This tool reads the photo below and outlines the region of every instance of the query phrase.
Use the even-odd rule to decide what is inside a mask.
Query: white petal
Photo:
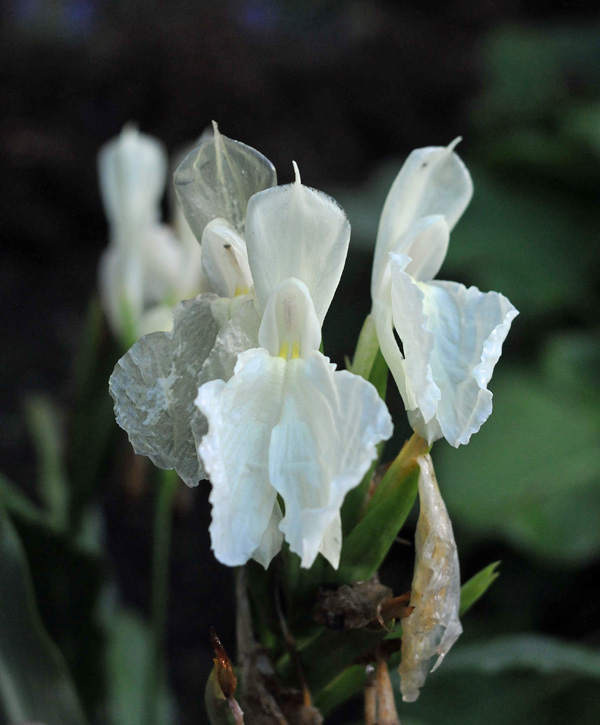
[[[222,297],[232,298],[241,294],[246,294],[253,284],[249,266],[245,242],[232,225],[222,218],[216,218],[205,227],[202,239],[202,267],[212,291]]]
[[[276,506],[276,492],[269,482],[269,449],[272,430],[280,417],[286,364],[283,359],[271,357],[264,349],[254,349],[241,354],[236,365],[234,376],[227,383],[216,381],[207,383],[199,389],[196,403],[208,420],[209,428],[199,447],[199,452],[211,481],[212,522],[210,528],[212,547],[218,560],[231,566],[244,564],[250,557],[257,556],[265,566],[280,548],[283,537],[273,531],[273,513]]]
[[[111,329],[116,336],[123,336],[126,332],[127,327],[126,314],[136,324],[143,312],[143,297],[141,264],[137,263],[136,267],[132,267],[129,256],[119,247],[112,245],[102,253],[99,265],[99,277],[98,281],[101,303]]]
[[[376,245],[372,279],[372,296],[376,297],[388,259],[388,252],[407,253],[405,236],[412,225],[424,216],[445,215],[449,230],[453,228],[471,199],[473,187],[470,175],[460,158],[453,151],[456,141],[446,147],[429,147],[412,151],[390,189],[381,215]]]
[[[453,445],[465,444],[491,414],[493,396],[487,387],[512,321],[518,313],[506,297],[495,292],[483,293],[476,288],[448,282],[417,283],[405,271],[407,257],[392,254],[392,300],[394,323],[404,348],[406,389],[410,392],[405,400],[411,423],[417,432],[430,442],[443,436]]]
[[[243,235],[248,201],[253,194],[276,184],[276,173],[272,163],[256,150],[222,135],[214,123],[214,137],[204,141],[189,153],[174,174],[175,188],[188,223],[199,241],[207,224],[213,219],[220,217],[232,224],[239,234]]]
[[[392,424],[388,411],[374,387],[363,379],[346,371],[338,371],[320,352],[315,352],[307,359],[288,360],[285,370],[285,391],[280,419],[273,431],[269,453],[270,481],[285,502],[285,516],[280,526],[292,550],[300,555],[302,567],[310,567],[320,551],[334,567],[338,566],[341,547],[340,509],[346,493],[359,483],[376,455],[376,444],[392,435]]]
[[[246,225],[246,244],[259,307],[263,311],[272,292],[283,280],[294,277],[305,283],[313,300],[318,319],[321,324],[328,309],[340,279],[348,248],[350,227],[345,213],[335,201],[323,193],[304,186],[298,180],[292,184],[267,190],[252,197],[248,205]]]
[[[400,668],[401,690],[404,701],[411,702],[416,700],[427,676],[431,657],[439,655],[433,669],[437,668],[463,630],[458,617],[460,603],[460,574],[458,556],[451,523],[439,490],[430,455],[418,457],[420,472],[418,485],[419,491],[420,510],[415,539],[415,563],[410,602],[415,610],[401,622],[403,627]]]
[[[405,271],[416,280],[425,282],[433,279],[441,267],[447,252],[449,241],[449,230],[446,218],[440,215],[433,215],[426,217],[422,217],[408,230],[403,248],[405,248],[404,254],[411,259]]]
[[[377,300],[374,301],[372,313],[375,321],[377,336],[381,352],[393,376],[399,391],[404,401],[411,400],[411,408],[414,403],[414,398],[412,391],[407,390],[404,367],[404,358],[398,346],[394,333],[394,327],[391,300],[388,306]],[[389,294],[391,299],[391,281]]]
[[[274,291],[267,302],[259,332],[259,344],[273,355],[287,358],[307,357],[312,352],[318,349],[321,341],[321,329],[311,297],[305,284],[298,279],[290,278],[281,283]]]
[[[101,194],[106,214],[118,238],[127,242],[126,236],[131,234],[133,229],[155,223],[158,219],[160,199],[164,191],[167,169],[167,157],[163,145],[152,137],[139,133],[133,126],[125,126],[120,135],[103,146],[99,153],[98,162]]]

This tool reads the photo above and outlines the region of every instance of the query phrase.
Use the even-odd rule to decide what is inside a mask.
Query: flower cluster
[[[294,183],[278,187],[274,167],[260,152],[222,135],[215,124],[213,133],[188,154],[175,173],[175,190],[196,245],[179,247],[158,223],[157,205],[163,188],[164,155],[157,143],[128,129],[102,152],[100,162],[103,195],[112,230],[112,245],[103,260],[101,278],[108,317],[121,332],[124,305],[135,319],[138,335],[150,327],[144,320],[183,298],[193,269],[199,294],[172,309],[173,322],[139,339],[117,365],[109,383],[118,423],[125,429],[136,452],[149,456],[158,467],[176,470],[188,486],[208,477],[212,509],[211,540],[216,559],[232,567],[254,559],[266,568],[285,542],[308,569],[320,553],[336,569],[342,552],[341,508],[347,494],[361,483],[393,429],[389,412],[372,383],[354,372],[338,370],[321,351],[321,328],[342,274],[351,230],[343,209],[326,194],[303,185],[296,164]],[[418,149],[410,155],[391,188],[381,215],[373,265],[371,330],[401,394],[413,429],[429,444],[442,437],[455,446],[466,443],[490,415],[492,394],[487,387],[516,310],[502,294],[435,280],[446,254],[450,233],[471,199],[473,182],[454,149],[456,142],[447,147]],[[403,627],[401,689],[405,700],[417,698],[432,657],[441,661],[459,635],[460,573],[452,527],[439,490],[430,456],[418,456],[420,507],[411,613]]]

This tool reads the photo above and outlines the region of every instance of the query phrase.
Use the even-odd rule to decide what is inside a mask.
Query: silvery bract
[[[347,252],[350,230],[344,211],[327,195],[301,185],[297,169],[295,183],[261,192],[250,199],[246,221],[246,244],[261,321],[257,346],[240,354],[230,381],[215,380],[200,387],[197,404],[209,421],[209,430],[198,448],[212,484],[210,499],[212,506],[211,541],[217,559],[228,565],[242,565],[252,556],[266,567],[285,539],[301,558],[302,567],[310,567],[319,551],[337,568],[342,543],[340,508],[347,492],[358,484],[376,455],[376,444],[393,433],[390,416],[374,387],[360,377],[337,369],[319,350],[322,323],[338,284]],[[280,507],[278,495],[285,505],[285,516]]]
[[[139,133],[133,126],[126,126],[120,135],[105,145],[100,151],[98,161],[101,194],[110,229],[110,245],[101,258],[99,276],[101,298],[108,321],[117,336],[130,341],[155,330],[169,330],[172,325],[172,308],[179,300],[198,294],[200,278],[200,247],[195,240],[193,244],[176,238],[171,229],[160,223],[160,204],[165,185],[167,160],[164,148],[155,138]]]
[[[512,321],[518,313],[506,297],[496,292],[482,293],[475,287],[468,288],[458,283],[433,281],[446,255],[450,232],[466,208],[472,195],[472,183],[468,171],[453,150],[456,142],[446,148],[430,147],[412,152],[392,185],[383,209],[378,232],[372,279],[373,314],[381,349],[403,398],[412,427],[429,442],[444,437],[453,445],[465,444],[491,414],[492,394],[487,387]],[[402,351],[396,342],[394,329],[402,344]]]
[[[415,538],[415,565],[411,593],[411,605],[415,607],[411,615],[402,620],[401,664],[399,670],[403,701],[411,702],[417,699],[430,668],[430,659],[438,655],[432,671],[436,669],[463,630],[458,617],[460,602],[460,576],[458,556],[451,523],[439,490],[430,455],[418,457],[420,472],[418,481],[420,509]]]
[[[252,284],[239,212],[245,216],[247,200],[253,193],[246,180],[251,179],[255,185],[254,192],[264,189],[265,184],[275,183],[275,172],[271,163],[258,152],[221,135],[215,127],[214,137],[203,142],[187,156],[176,175],[187,180],[178,191],[188,223],[197,235],[202,230],[202,294],[179,305],[174,311],[174,328],[168,333],[158,332],[143,338],[118,362],[110,381],[110,392],[114,399],[117,422],[125,429],[136,452],[150,457],[157,466],[167,469],[174,468],[188,485],[196,485],[206,474],[197,453],[197,445],[207,429],[206,421],[194,405],[198,387],[207,381],[219,378],[226,380],[231,376],[239,352],[257,346],[259,320],[252,295],[245,295]],[[214,208],[205,200],[202,205],[202,224],[198,223],[198,215],[189,211],[207,185],[212,185]],[[233,183],[232,179],[244,179],[244,185]],[[228,192],[236,197],[226,202]]]

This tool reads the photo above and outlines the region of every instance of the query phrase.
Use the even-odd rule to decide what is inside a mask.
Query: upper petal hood
[[[204,229],[209,222],[218,217],[225,219],[243,237],[248,200],[252,195],[276,184],[276,172],[270,161],[256,150],[242,143],[229,139],[218,131],[214,123],[214,136],[202,142],[187,155],[174,174],[175,188],[186,218],[197,239],[201,240]]]
[[[163,145],[153,137],[141,133],[133,126],[129,125],[124,127],[120,135],[107,143],[99,152],[98,161],[100,188],[103,204],[115,238],[126,243],[128,236],[140,227],[150,225],[158,221],[161,198],[164,192],[167,169],[167,157]]]
[[[313,301],[318,320],[322,324],[340,279],[348,248],[350,233],[350,226],[344,211],[332,198],[321,192],[302,185],[298,174],[295,183],[267,190],[253,196],[248,205],[246,224],[246,240],[249,261],[257,299],[261,312],[265,309],[268,300],[275,288],[286,279],[293,277],[298,279],[306,285]]]
[[[385,202],[379,224],[372,276],[372,296],[376,298],[388,259],[389,252],[408,253],[404,245],[404,237],[412,225],[422,217],[434,215],[444,215],[450,232],[463,213],[472,197],[473,187],[469,172],[453,149],[458,139],[447,147],[429,147],[412,151],[392,185]]]

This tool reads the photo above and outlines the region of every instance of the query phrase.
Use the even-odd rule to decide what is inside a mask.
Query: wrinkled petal
[[[216,558],[224,564],[232,566],[243,564],[255,555],[265,567],[280,549],[283,537],[279,531],[273,529],[274,522],[281,519],[275,490],[269,482],[269,449],[272,430],[280,417],[286,364],[283,359],[271,357],[266,351],[259,348],[245,352],[239,356],[234,375],[227,383],[216,381],[207,383],[199,389],[196,404],[207,419],[210,426],[198,449],[212,485],[210,500],[212,506],[211,541]]]
[[[399,669],[403,701],[415,701],[430,669],[430,658],[439,655],[432,671],[436,669],[462,632],[462,628],[458,616],[460,604],[460,576],[458,556],[451,523],[439,490],[430,455],[418,457],[420,472],[418,485],[420,509],[415,538],[415,563],[410,602],[414,609],[410,616],[402,620],[401,663]]]
[[[283,536],[276,538],[269,527],[277,492],[283,497],[286,514],[279,526],[292,550],[300,555],[303,567],[310,567],[319,551],[337,568],[341,549],[340,507],[347,492],[359,483],[375,456],[377,443],[391,436],[392,426],[389,414],[374,387],[361,378],[345,371],[337,372],[327,358],[315,351],[306,361],[300,358],[287,361],[260,348],[240,354],[233,377],[226,384],[208,383],[200,388],[196,403],[209,421],[209,432],[202,440],[199,450],[213,487],[210,500],[213,506],[211,534],[215,556],[227,565],[243,564],[250,557],[257,558],[257,548],[266,531],[272,547],[266,550],[272,556],[279,550]],[[271,561],[263,552],[261,563]]]
[[[492,394],[487,387],[512,321],[518,313],[506,297],[496,292],[482,293],[475,287],[468,288],[457,283],[443,282],[418,283],[404,271],[409,261],[405,255],[392,255],[392,302],[394,325],[403,346],[405,399],[411,424],[417,432],[430,442],[443,436],[453,445],[466,444],[490,415],[492,408]]]
[[[285,370],[285,392],[279,420],[273,430],[269,452],[269,470],[271,482],[285,502],[285,516],[280,526],[291,549],[299,555],[302,567],[310,567],[320,551],[334,567],[338,567],[342,542],[341,535],[340,508],[347,492],[359,484],[376,455],[376,444],[392,435],[392,424],[388,411],[374,387],[362,378],[345,371],[336,371],[335,366],[319,352],[315,352],[307,359],[288,360]]]
[[[242,143],[229,139],[218,131],[217,125],[213,123],[215,136],[204,141],[188,154],[174,174],[175,188],[186,218],[197,239],[201,240],[206,224],[218,217],[225,219],[243,236],[248,201],[252,195],[276,184],[276,173],[272,163],[256,150]]]
[[[452,151],[458,139],[447,147],[429,147],[413,151],[407,159],[389,191],[380,219],[372,275],[372,297],[376,297],[388,260],[388,255],[391,251],[408,254],[406,247],[406,232],[423,216],[444,215],[450,232],[463,213],[472,196],[473,188],[470,174],[457,154]],[[423,248],[422,253],[427,254],[427,250]],[[415,258],[415,264],[421,264]]]
[[[126,430],[135,452],[147,456],[161,469],[175,469],[188,485],[194,486],[205,476],[202,464],[198,458],[191,422],[198,412],[194,404],[198,386],[203,381],[203,370],[205,363],[215,348],[218,334],[228,316],[221,301],[213,295],[201,295],[195,299],[181,303],[174,310],[174,323],[172,332],[157,332],[143,337],[119,360],[110,379],[109,388],[115,403],[115,413],[118,424]],[[222,365],[220,370],[213,359],[210,366],[213,374],[225,369]],[[223,342],[218,354],[224,357]]]
[[[163,145],[157,140],[147,135],[139,133],[135,127],[127,125],[118,137],[110,141],[100,150],[98,161],[100,188],[106,214],[113,229],[119,231],[116,237],[127,243],[127,238],[136,228],[155,223],[158,218],[160,200],[164,191],[167,169],[167,157]]]
[[[299,280],[292,278],[281,283],[274,291],[267,303],[259,331],[259,344],[273,355],[287,358],[307,357],[313,351],[318,349],[321,341],[321,327],[317,318],[312,300],[305,284]]]
[[[205,228],[202,238],[202,267],[212,291],[222,297],[232,298],[241,294],[246,294],[252,286],[252,282],[245,242],[232,225],[223,219],[217,218],[210,222]]]
[[[293,277],[302,281],[307,287],[312,298],[319,322],[322,323],[339,282],[348,249],[350,226],[345,213],[335,201],[323,193],[302,185],[298,177],[295,183],[270,189],[253,196],[248,205],[246,225],[246,244],[259,307],[262,312],[274,289],[284,280]]]

